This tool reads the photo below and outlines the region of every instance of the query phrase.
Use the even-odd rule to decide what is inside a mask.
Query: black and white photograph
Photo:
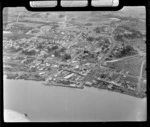
[[[27,10],[25,7],[7,7],[3,9],[3,63],[3,78],[4,122],[87,122],[132,121],[147,121],[147,93],[146,50],[146,8],[143,6],[124,6],[121,10],[115,11],[58,11],[36,12]]]

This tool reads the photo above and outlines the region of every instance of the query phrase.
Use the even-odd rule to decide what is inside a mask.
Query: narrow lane
[[[140,92],[141,88],[141,83],[142,75],[144,64],[146,60],[144,60],[141,65],[140,76],[139,74],[137,87],[137,92]]]

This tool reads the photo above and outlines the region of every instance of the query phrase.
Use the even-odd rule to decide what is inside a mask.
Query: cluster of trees
[[[42,49],[45,47],[43,43],[39,43],[36,48],[41,50]]]
[[[71,58],[70,54],[66,53],[66,49],[67,48],[63,47],[59,49],[54,51],[55,58],[56,57],[61,58],[62,61],[66,61],[70,59],[71,59]]]
[[[46,48],[48,49],[48,53],[52,53],[51,52],[58,49],[59,48],[56,44],[55,46]]]
[[[87,41],[91,42],[95,40],[95,38],[90,36],[88,38],[87,36]]]
[[[7,51],[7,52],[12,53],[16,53],[22,50],[22,48],[16,48],[12,46],[13,47],[8,48]]]
[[[55,58],[56,57],[60,58],[58,57],[60,57],[65,53],[66,49],[67,48],[63,47],[59,49],[54,51]]]
[[[131,33],[133,34],[124,34],[124,37],[128,39],[134,39],[138,38],[136,39],[142,38],[142,34],[138,31],[134,31],[134,32]]]
[[[117,41],[124,42],[124,40],[123,35],[120,35],[118,34],[114,36],[114,39]]]
[[[96,58],[96,55],[86,50],[83,52],[82,59],[91,59]]]
[[[66,61],[70,59],[71,59],[71,58],[70,54],[64,54],[62,58],[62,61]]]
[[[143,34],[136,30],[132,29],[129,28],[124,26],[122,26],[118,27],[115,31],[115,39],[116,41],[120,41],[124,42],[124,39],[126,39],[130,40],[143,38]],[[128,33],[126,32],[124,31],[128,31]]]
[[[7,79],[14,79],[18,76],[17,72],[16,74],[7,74]]]
[[[101,33],[101,30],[103,30],[99,27],[97,27],[93,30],[97,33]]]
[[[92,26],[92,23],[86,23],[85,26]]]
[[[59,25],[54,25],[50,28],[53,29],[55,30],[58,26],[59,28]]]
[[[28,64],[32,62],[33,62],[34,58],[27,58],[24,62],[24,64]]]
[[[10,26],[10,31],[14,32],[18,32],[21,31],[23,33],[29,32],[27,31],[31,29],[31,28],[26,26],[22,24],[14,24],[11,28]]]
[[[22,53],[26,55],[36,55],[36,51],[34,50],[29,51],[25,50],[25,52],[23,49]]]
[[[132,46],[128,45],[126,46],[119,52],[115,55],[118,59],[119,58],[132,55],[137,54],[137,51],[135,50],[134,49]]]
[[[60,14],[59,17],[59,18],[63,18],[65,15]]]

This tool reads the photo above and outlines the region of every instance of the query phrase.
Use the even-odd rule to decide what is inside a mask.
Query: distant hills
[[[145,10],[146,12],[145,7],[140,6],[138,7],[133,7],[129,6],[131,7],[124,7],[120,12],[123,14],[130,16],[132,16],[145,19],[146,17],[146,15]]]
[[[129,17],[136,18],[145,19],[146,18],[145,7],[131,6],[125,6],[127,7],[123,7],[121,10],[117,11],[100,11],[102,12],[98,11],[95,11],[91,12],[91,16],[97,16],[100,15],[98,16],[102,15],[115,16],[119,16],[123,18],[124,17]]]
[[[118,11],[88,11],[84,12],[79,11],[73,12],[44,12],[40,13],[36,12],[32,12],[28,11],[23,7],[9,8],[9,10],[8,11],[6,7],[3,11],[3,17],[5,17],[3,21],[4,22],[8,22],[5,20],[10,20],[10,18],[7,18],[7,16],[16,19],[19,13],[21,13],[22,17],[23,15],[25,16],[38,17],[43,19],[46,18],[58,20],[62,17],[63,19],[67,14],[68,18],[74,18],[79,20],[83,20],[91,18],[95,18],[101,16],[106,16],[112,18],[117,18],[124,19],[128,18],[129,19],[141,19],[145,22],[146,15],[145,12],[145,7],[135,6],[136,7],[127,6]],[[60,17],[58,16],[61,15]]]

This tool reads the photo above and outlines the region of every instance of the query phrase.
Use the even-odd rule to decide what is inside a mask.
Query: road
[[[3,58],[6,56],[15,57],[19,56],[17,57],[24,57],[37,58],[37,56],[25,55],[17,53],[13,54],[15,53],[9,54],[11,53],[3,53]]]
[[[110,32],[113,34],[109,35],[104,34],[100,34],[97,36],[103,37],[107,37],[112,45],[111,46],[108,52],[103,56],[101,60],[99,60],[97,65],[93,67],[91,67],[90,71],[97,68],[98,67],[99,68],[102,64],[103,66],[103,64],[105,60],[116,46],[117,45],[113,36],[114,36],[113,33],[113,32],[115,29],[115,27],[113,31]],[[91,30],[87,30],[86,33],[89,31]],[[120,25],[116,26],[116,29],[118,26]],[[80,35],[83,33],[78,34]],[[78,37],[79,37],[79,36],[78,35]],[[79,55],[80,55],[80,54],[79,53]],[[77,57],[76,56],[76,58],[77,58]]]
[[[69,43],[71,44],[67,46],[70,47],[74,44],[75,44],[75,43],[77,40],[83,33],[86,34],[90,31],[88,30],[84,31],[86,30],[81,30],[81,32]]]
[[[128,59],[134,59],[136,57],[140,57],[140,55],[138,53],[137,55],[129,56],[118,59],[113,60],[104,62],[105,65],[110,62],[115,62]]]
[[[144,60],[141,65],[140,76],[139,74],[137,87],[137,92],[140,92],[141,88],[141,83],[142,75],[144,64],[146,60]]]
[[[110,37],[109,40],[112,44],[109,50],[102,58],[98,63],[99,67],[100,66],[103,64],[105,60],[116,46],[117,44],[116,45],[115,41],[113,37]]]
[[[114,31],[120,24],[116,25],[116,26],[111,32],[110,30],[111,34],[110,36],[106,35],[105,36],[106,38],[107,36],[109,40],[112,44],[109,50],[102,58],[98,63],[99,67],[100,66],[104,63],[105,60],[113,50],[116,46],[117,45],[115,40],[114,37],[113,33]],[[110,29],[110,28],[109,27],[109,29]]]

